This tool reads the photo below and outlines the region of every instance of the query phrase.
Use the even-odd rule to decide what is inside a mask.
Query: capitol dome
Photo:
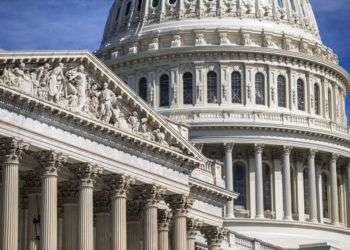
[[[206,156],[222,164],[227,190],[239,193],[238,199],[227,204],[223,223],[235,232],[287,248],[295,248],[302,244],[327,242],[342,249],[349,243],[350,227],[349,192],[347,182],[350,178],[350,138],[345,109],[345,97],[350,85],[349,75],[340,65],[334,52],[322,43],[313,11],[309,0],[141,0],[137,1],[115,1],[110,12],[101,46],[96,54],[147,103],[175,123],[189,126],[188,139]]]

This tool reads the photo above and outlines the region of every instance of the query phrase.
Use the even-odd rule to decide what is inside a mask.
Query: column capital
[[[289,146],[283,146],[282,149],[283,155],[290,155],[291,152],[293,148]]]
[[[92,188],[97,177],[102,174],[103,170],[102,168],[95,164],[87,163],[78,163],[77,165],[76,163],[75,173],[78,178],[79,178],[81,188],[82,187],[90,187]]]
[[[67,158],[66,156],[65,156],[61,153],[53,151],[40,151],[35,154],[40,164],[40,168],[38,169],[42,176],[57,176],[59,171],[60,169],[61,171],[64,162],[66,162]]]
[[[114,174],[107,177],[107,182],[111,191],[113,197],[122,197],[126,198],[127,194],[130,189],[131,186],[135,184],[135,179],[130,177],[130,176],[118,174]]]
[[[334,153],[331,154],[330,162],[332,163],[336,163],[338,158],[339,158],[339,155]]]
[[[224,143],[224,147],[226,152],[232,152],[233,149],[235,144],[233,143]]]
[[[228,233],[227,229],[222,227],[208,226],[204,226],[206,227],[202,227],[201,232],[203,233],[205,238],[206,238],[208,246],[221,244],[223,240],[227,237],[227,233]]]
[[[175,216],[186,216],[188,212],[188,211],[192,206],[194,201],[193,200],[189,195],[179,194],[173,194],[175,195],[170,195],[166,197],[166,201],[169,205],[175,212]]]
[[[147,185],[141,186],[143,187],[142,191],[141,196],[144,202],[145,202],[147,206],[156,206],[163,197],[166,191],[167,190],[159,185],[149,184],[145,184]]]
[[[193,239],[195,239],[197,235],[198,232],[202,226],[202,222],[201,222],[197,219],[191,218],[187,218],[187,230],[188,238]]]
[[[13,138],[3,137],[5,138],[0,138],[0,156],[2,156],[5,158],[5,162],[10,163],[14,163],[18,164],[23,155],[24,152],[29,149],[29,144],[17,139]]]
[[[264,145],[260,144],[254,144],[254,149],[256,153],[262,153],[263,149],[264,149]]]
[[[172,213],[171,210],[167,210],[165,209],[163,210],[159,210],[158,213],[158,227],[159,231],[168,231],[169,229],[169,225],[171,221],[172,217]]]
[[[309,158],[315,158],[316,154],[318,151],[319,150],[314,149],[310,149],[309,152]]]

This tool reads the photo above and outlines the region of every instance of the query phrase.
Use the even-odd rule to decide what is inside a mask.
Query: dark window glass
[[[314,85],[314,100],[315,110],[315,114],[320,115],[320,88],[318,84],[316,82]]]
[[[131,6],[131,2],[128,2],[125,10],[125,16],[128,16],[130,12]]]
[[[152,3],[152,7],[154,7],[154,8],[158,6],[159,2],[159,0],[153,0]]]
[[[120,7],[119,6],[116,16],[115,21],[117,22],[119,18],[120,11]]]
[[[207,91],[208,103],[218,103],[217,94],[218,94],[217,85],[217,74],[213,71],[209,71],[207,75]]]
[[[271,172],[270,168],[267,164],[263,164],[263,183],[264,206],[264,210],[272,210],[271,195]]]
[[[310,207],[309,194],[309,183],[308,170],[306,167],[303,172],[304,190],[304,198],[305,210],[305,214],[309,214]]]
[[[332,119],[332,111],[333,107],[332,102],[332,93],[330,89],[328,89],[328,114],[330,119]]]
[[[235,207],[242,208],[242,209],[246,208],[246,167],[243,162],[238,162],[234,164],[234,191],[240,194],[239,195],[238,197],[235,201]]]
[[[183,74],[183,100],[184,104],[193,104],[193,78],[192,73],[188,72],[187,72]]]
[[[298,110],[303,111],[305,111],[305,88],[304,81],[300,79],[298,79],[297,84],[297,90],[298,106]]]
[[[164,74],[160,78],[160,107],[165,107],[169,106],[169,96],[170,98],[169,93],[169,76]]]
[[[278,106],[281,107],[285,107],[287,106],[286,97],[286,78],[284,76],[280,75],[279,75],[277,79],[277,86],[278,102]]]
[[[241,74],[238,72],[233,72],[231,76],[231,87],[232,103],[242,103],[242,93],[241,78]]]
[[[169,0],[170,5],[171,4],[175,4],[176,2],[176,0]]]
[[[144,77],[142,77],[139,81],[139,95],[143,100],[147,101],[147,79]]]
[[[325,218],[329,218],[330,217],[328,205],[328,180],[327,175],[323,173],[322,176],[322,195],[323,211],[323,215]]]
[[[256,104],[261,105],[265,105],[265,79],[263,74],[261,73],[257,73],[255,77],[255,90]]]
[[[137,11],[140,11],[142,7],[142,0],[139,0],[138,2]]]

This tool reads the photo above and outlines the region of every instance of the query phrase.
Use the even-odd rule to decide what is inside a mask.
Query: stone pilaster
[[[310,150],[308,158],[308,172],[309,194],[310,202],[309,200],[310,208],[309,214],[310,218],[310,221],[315,222],[317,222],[317,207],[316,178],[315,159],[316,151],[314,150]]]
[[[187,249],[190,250],[195,250],[195,244],[198,232],[199,231],[202,224],[199,220],[191,218],[188,218],[187,221]]]
[[[350,161],[349,161],[346,167],[347,168],[346,171],[347,187],[347,195],[348,207],[347,211],[348,215],[348,220],[347,227],[349,227],[350,229]]]
[[[208,227],[203,227],[201,231],[206,239],[207,240],[208,250],[220,250],[221,244],[223,240],[227,237],[227,230],[224,228],[220,227],[206,226]]]
[[[256,170],[255,168],[256,184],[256,219],[260,219],[264,218],[264,212],[263,193],[263,175],[262,162],[262,158],[263,146],[261,145],[256,144],[255,147],[255,162]]]
[[[233,192],[234,185],[233,180],[233,165],[232,158],[233,144],[225,144],[225,165],[226,185],[226,189]],[[233,199],[229,201],[228,200],[226,207],[226,217],[229,218],[233,218],[234,216],[234,201]]]
[[[112,211],[111,209],[112,221],[112,250],[127,250],[127,224],[126,220],[127,212],[126,203],[127,199],[127,194],[130,189],[131,185],[135,184],[135,180],[125,175],[113,175],[110,179],[109,186],[111,187],[111,191],[112,195],[111,199]]]
[[[4,160],[2,164],[2,205],[1,213],[2,211],[1,219],[2,217],[1,230],[2,235],[0,239],[1,243],[0,248],[3,250],[9,250],[18,249],[18,238],[19,230],[18,226],[19,224],[18,217],[19,219],[19,164],[24,151],[28,149],[28,145],[18,140],[11,138],[0,138],[0,146],[1,156],[4,156]]]
[[[172,216],[172,215],[171,211],[167,210],[160,210],[158,213],[158,249],[161,250],[169,250],[169,226]]]
[[[174,221],[174,242],[175,250],[186,250],[187,248],[187,223],[186,225],[188,211],[191,207],[193,205],[193,201],[188,195],[184,195],[177,194],[169,196],[168,196],[166,200],[169,204],[173,211]]]
[[[77,195],[78,189],[76,181],[69,181],[63,184],[60,190],[60,198],[62,199],[63,215],[63,250],[74,250],[78,249],[78,212]]]
[[[153,185],[146,185],[144,189],[143,196],[144,202],[145,200],[144,213],[144,250],[158,250],[158,233],[157,212],[158,204],[165,192],[165,190],[159,186]]]
[[[57,197],[58,189],[57,191],[58,172],[66,158],[62,154],[52,151],[43,151],[38,154],[40,160],[41,168],[40,167],[41,175],[41,188],[42,192],[41,207],[41,219],[40,223],[41,227],[41,231],[40,242],[42,250],[57,250],[58,244],[58,231],[57,233],[58,225]]]
[[[102,173],[102,169],[95,165],[87,163],[82,163],[77,166],[76,173],[79,180],[79,211],[78,248],[80,250],[93,250],[93,203],[93,195],[94,183],[97,176]]]
[[[283,180],[283,199],[284,219],[287,220],[292,220],[292,212],[291,185],[291,175],[290,162],[290,158],[291,148],[284,145],[283,150],[283,176],[282,174]]]
[[[27,235],[27,240],[28,250],[39,250],[40,234],[40,219],[39,217],[40,213],[41,189],[40,191],[41,183],[40,177],[37,173],[33,172],[23,177],[24,185],[23,187],[26,191],[28,199],[28,212]]]
[[[337,163],[338,155],[334,154],[332,154],[330,161],[330,173],[331,193],[331,216],[332,224],[337,225],[339,224],[339,215],[338,196],[338,192],[337,173]]]

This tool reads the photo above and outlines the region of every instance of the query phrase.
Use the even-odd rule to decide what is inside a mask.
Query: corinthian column
[[[126,213],[127,215],[126,204],[127,193],[130,189],[130,186],[135,183],[134,179],[130,178],[129,176],[123,175],[113,175],[110,179],[110,186],[112,191],[112,195],[111,199],[112,209],[111,213],[112,217],[112,250],[127,250],[127,230]]]
[[[187,219],[187,250],[195,250],[195,244],[197,235],[199,230],[202,225],[197,219],[189,218],[191,219]]]
[[[264,212],[263,193],[263,177],[262,162],[262,158],[263,146],[261,145],[256,144],[255,147],[255,154],[256,174],[256,219],[260,219],[264,218]]]
[[[225,144],[225,165],[226,185],[226,189],[233,192],[234,187],[233,180],[233,169],[232,156],[233,144]],[[233,199],[227,202],[226,213],[226,217],[231,218],[235,217],[234,216],[234,201]]]
[[[227,235],[227,230],[224,228],[218,227],[208,226],[203,228],[202,227],[202,232],[207,241],[208,249],[209,250],[220,250],[222,241],[224,240]]]
[[[51,151],[42,151],[39,156],[41,167],[40,169],[42,173],[41,178],[42,199],[41,202],[41,234],[40,241],[42,250],[57,250],[58,244],[58,224],[57,217],[58,219],[57,206],[57,191],[58,169],[62,167],[63,161],[66,159],[59,153]]]
[[[18,227],[19,209],[18,211],[19,203],[19,189],[18,185],[19,179],[19,163],[24,151],[29,147],[21,141],[16,140],[12,138],[0,138],[0,150],[5,158],[2,167],[2,210],[1,208],[2,215],[1,234],[2,232],[1,241],[1,246],[0,244],[2,250],[11,250],[18,249]]]
[[[98,175],[102,173],[102,169],[95,165],[87,163],[81,163],[78,167],[76,172],[80,182],[79,191],[79,211],[78,248],[80,250],[93,250],[93,203],[93,191],[95,179]]]
[[[316,179],[315,160],[316,151],[311,149],[308,158],[308,171],[309,187],[310,202],[309,200],[310,208],[310,213],[309,211],[310,217],[310,221],[313,222],[317,222],[317,206]]]
[[[172,216],[172,215],[171,211],[167,210],[160,210],[158,214],[158,244],[159,242],[158,249],[161,250],[168,250],[169,248],[169,226]]]
[[[332,224],[337,225],[339,224],[339,218],[338,199],[338,193],[337,174],[337,161],[338,155],[334,154],[332,154],[330,162],[330,172],[331,192],[331,214]]]
[[[193,201],[188,195],[184,195],[176,194],[167,197],[167,201],[172,209],[173,210],[174,222],[174,242],[175,250],[186,250],[187,248],[187,217],[188,211],[191,207],[193,205]]]
[[[143,197],[145,201],[144,212],[144,250],[158,250],[158,233],[157,226],[158,228],[157,217],[157,206],[161,198],[164,194],[164,190],[160,186],[150,185],[146,185],[143,193]]]
[[[286,220],[292,220],[292,208],[291,189],[291,183],[290,162],[290,158],[291,148],[284,145],[283,150],[283,198],[284,218]]]

